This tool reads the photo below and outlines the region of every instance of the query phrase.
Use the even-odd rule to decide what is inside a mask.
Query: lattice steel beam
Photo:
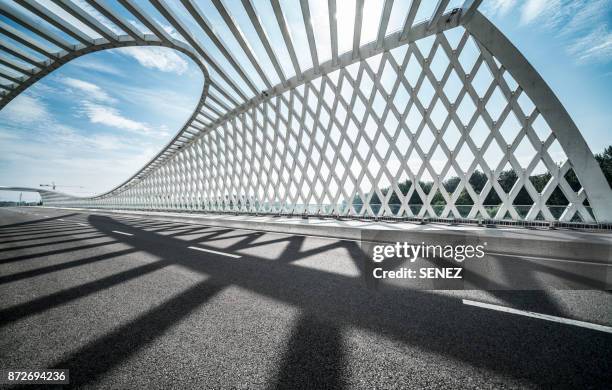
[[[163,2],[152,0],[153,5],[187,42],[177,41],[133,0],[119,0],[126,10],[153,33],[145,35],[112,6],[97,0],[87,2],[127,35],[119,35],[88,11],[67,0],[52,0],[103,38],[95,39],[32,0],[17,2],[44,21],[36,24],[16,6],[0,5],[0,13],[26,29],[18,29],[0,20],[0,32],[48,59],[40,61],[13,43],[1,43],[0,64],[27,77],[0,70],[0,75],[14,84],[1,84],[0,107],[54,69],[81,55],[115,47],[145,45],[167,46],[191,57],[205,74],[205,87],[196,109],[177,135],[145,166],[124,183],[104,194],[86,199],[46,192],[43,197],[50,204],[76,206],[247,212],[302,213],[359,216],[389,216],[427,218],[489,218],[500,219],[612,221],[612,193],[578,129],[545,82],[508,40],[476,10],[481,1],[466,1],[462,9],[445,13],[449,0],[439,0],[430,19],[414,24],[421,1],[412,0],[400,31],[386,35],[394,1],[386,0],[382,6],[375,42],[361,43],[364,1],[356,1],[351,51],[338,54],[338,18],[335,0],[327,0],[331,59],[320,64],[308,0],[299,1],[313,67],[302,71],[281,3],[270,0],[280,33],[296,75],[287,79],[252,1],[240,2],[281,82],[272,86],[242,30],[222,0],[212,0],[235,40],[268,89],[261,92],[195,2],[182,0],[187,13],[209,38],[224,58],[211,57],[208,47],[187,29],[188,24]],[[225,60],[255,96],[249,97],[226,72]],[[568,201],[561,212],[553,210],[548,202],[556,192]],[[568,157],[560,166],[554,161],[552,147],[558,142]],[[454,48],[447,38],[447,29],[463,29],[463,35]],[[545,185],[533,183],[542,165],[547,172]],[[74,40],[74,44],[55,34],[49,27],[57,28]],[[46,40],[64,50],[54,53],[40,41]],[[531,98],[535,107],[526,112],[520,101]],[[433,44],[421,48],[420,39],[434,35]],[[463,59],[463,52],[476,51],[473,63]],[[535,129],[537,120],[551,127],[543,133]],[[526,195],[532,200],[527,206],[514,204]],[[570,183],[571,172],[578,177],[580,188]],[[31,69],[12,59],[11,55],[35,67]],[[472,179],[480,174],[486,181],[477,185]],[[219,80],[210,77],[206,65],[211,66]],[[521,147],[534,151],[528,155],[518,155]],[[500,199],[499,205],[486,204],[491,197]],[[501,183],[511,173],[515,179]]]

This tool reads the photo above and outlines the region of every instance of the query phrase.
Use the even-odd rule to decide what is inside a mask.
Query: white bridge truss
[[[300,9],[309,47],[297,48],[280,1],[269,1],[294,72],[287,72],[252,0],[242,0],[241,5],[257,35],[246,37],[224,0],[210,0],[254,72],[248,71],[223,40],[194,0],[181,0],[182,13],[163,1],[153,0],[149,3],[121,0],[112,6],[100,1],[53,0],[63,13],[34,0],[0,2],[0,81],[0,109],[38,80],[70,60],[95,51],[125,46],[157,45],[172,48],[189,56],[203,71],[206,82],[197,109],[172,141],[134,176],[107,193],[83,199],[42,190],[43,203],[55,206],[155,210],[178,210],[249,213],[284,213],[356,216],[377,216],[603,222],[612,221],[612,192],[576,125],[546,83],[515,47],[476,9],[481,1],[466,1],[461,8],[448,8],[449,0],[439,0],[428,20],[414,22],[422,2],[412,0],[399,31],[387,32],[390,17],[399,1],[381,0],[376,40],[360,42],[365,0],[355,0],[352,51],[338,53],[338,24],[335,0],[327,0],[331,59],[321,62],[311,20],[311,0],[293,0]],[[272,66],[265,67],[253,51],[250,39],[259,40]],[[313,67],[303,70],[295,50],[307,50]],[[192,29],[197,26],[222,57],[215,57]],[[163,25],[172,26],[180,36],[171,35]],[[550,205],[553,195],[565,203]],[[532,202],[517,205],[519,196]],[[514,179],[502,181],[511,172]]]

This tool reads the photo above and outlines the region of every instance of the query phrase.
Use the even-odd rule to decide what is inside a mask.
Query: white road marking
[[[58,219],[58,221],[64,221],[64,219]]]
[[[76,222],[77,225],[85,226],[89,226],[87,224],[81,223]]]
[[[119,231],[111,231],[114,233],[120,234],[128,236],[133,236],[133,234]]]
[[[495,252],[487,252],[488,255],[492,255],[502,257],[514,257],[523,259],[534,260],[538,260],[560,262],[568,263],[587,264],[592,265],[605,266],[610,267],[612,264],[605,264],[600,262],[585,260],[556,259],[547,257],[534,256],[530,256],[517,254],[511,254]]]
[[[498,305],[462,299],[463,304],[473,306],[494,310],[507,313],[513,314],[560,323],[564,324],[577,326],[609,333],[612,333],[612,327],[581,321],[533,312],[520,310]]]
[[[212,250],[202,248],[191,246],[187,247],[190,249],[206,252],[221,255],[234,258],[240,258],[243,256],[228,253]]]

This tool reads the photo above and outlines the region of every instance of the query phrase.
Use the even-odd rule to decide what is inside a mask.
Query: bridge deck
[[[470,300],[602,325],[612,326],[610,292],[539,289],[533,291],[419,290],[388,284],[377,290],[365,288],[359,244],[353,241],[155,220],[145,216],[105,215],[81,211],[27,208],[0,210],[0,364],[3,368],[48,367],[69,368],[72,383],[102,388],[150,387],[159,388],[180,382],[187,386],[268,388],[274,386],[290,388],[331,386],[340,388],[473,387],[525,386],[530,387],[600,387],[609,382],[612,334],[583,324],[579,326],[464,304]],[[493,279],[524,273],[545,274],[547,269],[532,270],[509,266],[489,276]],[[551,268],[547,276],[562,283],[565,275]]]

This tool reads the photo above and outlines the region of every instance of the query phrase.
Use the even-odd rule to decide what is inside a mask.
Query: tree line
[[[612,188],[612,144],[602,152],[594,155],[605,176],[610,187]],[[519,178],[514,169],[501,171],[498,181],[503,190],[508,193]],[[476,193],[480,193],[489,179],[484,172],[477,170],[471,175],[468,181]],[[566,206],[569,202],[558,186],[552,193],[545,204],[553,206]],[[539,175],[531,175],[529,179],[536,190],[540,193],[551,178],[551,174],[547,172]],[[534,201],[523,186],[513,201],[513,205],[532,205]],[[582,187],[573,170],[569,170],[565,178],[571,188],[576,192]],[[447,192],[453,193],[461,181],[459,177],[451,177],[442,183]],[[496,191],[492,189],[484,200],[484,205],[498,205],[502,203]],[[473,205],[473,200],[464,188],[454,204],[459,205]],[[388,192],[392,192],[388,205],[401,204],[398,194],[389,187],[381,189],[381,193],[386,196]],[[403,195],[407,194],[412,185],[412,181],[408,179],[403,182],[397,184]],[[437,191],[432,200],[432,205],[445,205],[446,203],[440,192]],[[408,203],[412,205],[422,205],[423,201],[415,190]],[[428,195],[433,186],[432,182],[419,181],[419,185]],[[375,191],[369,204],[378,204],[382,203]],[[360,205],[364,202],[357,196],[353,201],[353,205]]]

